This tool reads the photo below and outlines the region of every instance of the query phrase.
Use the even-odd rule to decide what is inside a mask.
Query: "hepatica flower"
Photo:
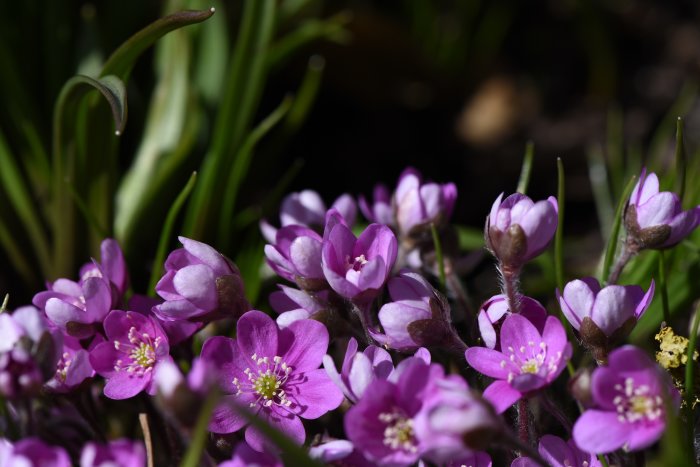
[[[431,223],[440,225],[446,222],[451,215],[457,196],[457,187],[452,183],[443,184],[431,183],[423,183],[421,174],[415,168],[407,168],[401,175],[396,189],[393,196],[393,204],[395,211],[395,216],[399,231],[403,235],[411,235],[422,229],[428,228]]]
[[[358,352],[358,344],[354,338],[350,338],[341,369],[339,374],[330,355],[324,355],[323,364],[328,375],[336,385],[351,402],[356,403],[362,396],[369,385],[376,379],[386,379],[390,376],[394,369],[391,357],[387,351],[379,347],[370,345],[362,352]]]
[[[378,314],[379,320],[384,330],[384,335],[373,334],[373,337],[383,344],[391,348],[405,351],[412,350],[424,345],[450,345],[454,340],[451,324],[449,305],[420,274],[405,270],[389,281],[388,288],[390,296],[393,301],[383,305]]]
[[[80,460],[80,467],[105,467],[112,466],[135,467],[141,467],[146,465],[146,452],[144,446],[141,442],[136,442],[125,439],[118,439],[105,444],[90,442],[85,445],[81,453]]]
[[[466,359],[471,366],[482,374],[497,379],[484,392],[483,396],[493,404],[499,414],[522,397],[550,384],[558,377],[572,353],[571,345],[567,340],[565,331],[560,321],[552,316],[548,316],[542,333],[528,320],[521,315],[511,314],[505,320],[502,326],[500,335],[501,351],[480,347],[471,347],[465,352]]]
[[[498,343],[498,330],[505,318],[511,314],[508,304],[507,299],[505,295],[499,294],[486,301],[481,307],[478,316],[478,324],[481,336],[486,347],[493,349],[500,350],[500,346]],[[544,328],[547,312],[539,302],[529,297],[523,296],[520,299],[520,309],[519,314],[528,319],[541,333]]]
[[[101,245],[101,264],[94,261],[85,265],[81,268],[79,281],[75,282],[69,279],[61,278],[50,284],[49,290],[36,294],[33,299],[33,304],[39,308],[44,310],[49,320],[68,334],[81,339],[92,336],[109,311],[118,306],[126,289],[128,280],[124,259],[120,248],[115,240],[105,239]]]
[[[88,350],[84,349],[81,345],[79,340],[69,336],[64,336],[63,341],[63,349],[56,367],[56,371],[53,378],[46,383],[47,387],[56,392],[63,393],[69,392],[81,385],[87,379],[93,377],[95,373],[90,363]],[[95,341],[93,341],[95,346],[104,340],[98,334]]]
[[[513,269],[519,269],[523,264],[541,254],[553,238],[557,228],[558,220],[558,208],[556,198],[550,197],[546,200],[534,202],[528,197],[519,193],[515,193],[502,200],[503,193],[496,199],[486,220],[485,233],[486,244],[489,249],[497,258],[503,266]]]
[[[324,274],[332,289],[343,297],[360,302],[367,302],[374,298],[382,287],[390,274],[396,259],[398,247],[396,237],[389,227],[377,224],[370,224],[357,239],[345,223],[334,219],[334,211],[330,211],[323,240],[322,259],[322,265]]]
[[[325,326],[319,322],[311,320],[299,320],[280,330],[272,318],[261,312],[253,310],[246,313],[238,321],[236,339],[216,336],[206,340],[201,353],[201,358],[212,363],[217,370],[220,388],[227,394],[214,412],[209,429],[216,433],[230,433],[240,430],[248,424],[248,415],[243,411],[252,412],[300,444],[305,440],[305,431],[300,418],[314,419],[339,406],[343,399],[343,395],[320,366],[327,349],[329,336]],[[245,433],[246,440],[251,447],[259,452],[269,448],[263,434],[249,425]]]
[[[544,435],[540,440],[538,448],[539,453],[548,464],[554,467],[600,467],[601,464],[595,455],[582,451],[575,443],[573,439],[567,442],[557,436],[549,435]],[[511,467],[536,467],[540,465],[529,457],[519,457],[512,462]],[[604,427],[600,427],[601,430],[604,431]]]
[[[103,392],[108,397],[114,399],[127,399],[145,390],[150,396],[156,393],[154,373],[161,363],[173,361],[169,355],[169,344],[165,333],[155,319],[130,311],[113,310],[106,318],[104,324],[107,341],[97,345],[90,353],[90,362],[97,373],[108,379]]]
[[[380,184],[375,186],[373,193],[373,202],[371,205],[364,196],[360,195],[358,199],[358,203],[360,210],[367,220],[371,222],[391,226],[395,225],[395,219],[392,208],[391,201],[391,194],[385,185]]]
[[[621,448],[630,451],[641,450],[655,443],[662,435],[666,427],[666,402],[670,400],[672,408],[677,409],[680,404],[680,395],[671,383],[670,378],[641,349],[628,345],[617,349],[610,353],[608,366],[599,367],[594,370],[592,378],[592,395],[596,407],[585,411],[576,422],[573,429],[573,437],[577,445],[585,451],[605,454]]]
[[[327,286],[321,264],[322,240],[321,236],[309,228],[297,225],[290,225],[281,228],[277,231],[274,244],[265,246],[265,255],[270,266],[278,275],[290,281],[295,282],[303,289],[317,290]]]
[[[317,292],[311,295],[301,290],[278,284],[279,290],[270,294],[269,301],[273,310],[278,313],[277,324],[282,328],[289,326],[293,322],[302,319],[318,319],[322,318],[322,312],[328,308],[327,302],[329,291],[327,290]]]
[[[625,214],[625,225],[627,232],[639,248],[667,248],[676,244],[691,233],[700,223],[700,205],[683,212],[680,198],[676,193],[659,191],[659,181],[655,173],[647,174],[644,168],[630,198]]]
[[[155,307],[154,311],[159,318],[170,321],[185,320],[205,322],[224,317],[238,317],[250,307],[245,297],[243,283],[240,273],[236,265],[209,245],[183,237],[178,237],[184,248],[178,249],[170,253],[165,263],[166,272],[156,286],[156,291],[166,301]]]
[[[21,467],[37,466],[64,467],[71,467],[71,462],[66,450],[58,446],[51,446],[46,444],[38,438],[28,438],[22,439],[13,444],[6,439],[0,437],[0,467],[12,467],[16,466]]]
[[[569,282],[561,295],[557,290],[557,297],[564,315],[571,324],[580,334],[582,341],[593,353],[597,360],[604,361],[609,343],[623,338],[628,334],[650,305],[654,294],[654,282],[652,281],[646,293],[640,286],[628,286],[612,285],[601,288],[597,280],[589,277]]]

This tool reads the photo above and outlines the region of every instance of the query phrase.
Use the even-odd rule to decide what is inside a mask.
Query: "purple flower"
[[[444,464],[445,467],[461,467],[465,466],[474,467],[492,467],[492,461],[488,453],[484,452],[476,452],[471,455],[452,460]]]
[[[485,240],[488,248],[497,258],[502,265],[508,268],[517,270],[525,263],[542,253],[554,236],[558,222],[558,208],[556,198],[550,197],[546,200],[535,203],[528,197],[519,193],[512,194],[502,201],[503,192],[495,201],[487,218],[485,230]]]
[[[373,193],[373,204],[370,206],[365,197],[361,195],[359,196],[358,203],[360,209],[365,218],[371,222],[391,226],[395,225],[395,219],[391,204],[391,196],[386,186],[380,184],[375,186]]]
[[[579,449],[572,438],[567,442],[557,436],[549,435],[544,435],[539,442],[538,452],[547,463],[554,467],[599,467],[602,465],[594,454],[586,453]],[[512,462],[511,467],[537,467],[540,465],[530,458],[526,457],[519,457]]]
[[[411,358],[403,361],[408,362],[398,378],[391,380],[376,379],[371,383],[358,403],[349,409],[344,418],[345,431],[350,442],[370,460],[378,464],[401,465],[409,465],[415,463],[423,453],[424,447],[414,432],[414,418],[422,407],[423,401],[430,388],[434,376],[442,377],[442,368],[436,365],[428,365],[418,358]]]
[[[280,216],[281,226],[296,225],[318,230],[323,228],[327,211],[325,204],[318,193],[312,190],[304,190],[287,195],[282,202]],[[349,226],[354,224],[357,212],[357,207],[352,197],[347,194],[342,194],[333,204],[329,210],[336,209]],[[268,242],[275,243],[277,229],[263,220],[260,225],[263,235]]]
[[[111,466],[134,467],[142,467],[146,465],[146,454],[145,449],[142,443],[124,439],[111,441],[107,444],[100,444],[93,442],[87,443],[83,448],[80,458],[80,467],[102,467]]]
[[[607,352],[608,341],[617,341],[626,336],[650,305],[654,294],[654,282],[652,281],[646,294],[640,286],[628,286],[612,285],[602,288],[596,279],[589,277],[569,282],[565,287],[562,295],[557,289],[557,297],[564,315],[571,324],[580,333],[583,343],[592,350],[596,359],[604,361],[604,356]]]
[[[322,254],[322,266],[325,277],[333,290],[344,297],[362,303],[370,302],[383,286],[392,270],[397,254],[397,239],[389,227],[377,224],[370,224],[357,239],[348,227],[336,216],[337,211],[330,211],[324,235]]]
[[[184,247],[171,252],[165,262],[165,273],[156,286],[156,291],[166,301],[153,309],[160,319],[172,321],[185,320],[200,322],[208,322],[214,319],[239,316],[250,308],[245,296],[242,278],[238,269],[233,262],[208,245],[185,237],[178,237]]]
[[[577,420],[573,429],[573,437],[576,443],[582,450],[593,453],[608,453],[621,448],[628,451],[635,451],[643,449],[655,443],[662,435],[666,427],[666,410],[665,403],[668,399],[676,410],[680,404],[680,396],[668,377],[643,351],[633,346],[627,345],[610,352],[608,366],[595,368],[592,378],[592,395],[597,408],[586,410]]]
[[[283,467],[284,465],[281,460],[280,460],[269,453],[256,451],[254,450],[244,442],[240,442],[236,447],[232,459],[222,463],[217,467]]]
[[[321,445],[314,446],[309,449],[309,456],[313,459],[321,461],[324,465],[339,466],[368,467],[375,465],[367,460],[360,451],[354,448],[353,444],[346,440],[325,440]]]
[[[72,391],[82,384],[85,380],[94,376],[95,372],[90,363],[89,356],[89,351],[83,348],[79,340],[69,336],[64,336],[63,341],[63,351],[56,366],[56,370],[53,378],[46,383],[47,387],[56,392],[65,393]],[[98,344],[104,341],[98,334],[91,344],[90,349],[94,348]]]
[[[70,458],[64,449],[58,446],[51,446],[46,444],[37,438],[27,438],[20,440],[13,444],[4,438],[0,438],[0,467],[29,466],[71,467]]]
[[[26,306],[18,309],[11,314],[7,312],[0,313],[0,394],[7,398],[30,397],[40,390],[44,382],[51,378],[55,370],[62,345],[62,337],[60,333],[51,331],[47,322],[41,312],[32,306]]]
[[[486,347],[497,350],[501,350],[498,344],[498,331],[504,319],[511,314],[505,295],[500,294],[490,298],[482,305],[478,315],[478,324],[482,339]],[[544,328],[547,312],[539,302],[529,297],[523,296],[521,298],[519,314],[528,319],[537,329],[541,333]]]
[[[391,357],[384,349],[376,346],[369,346],[362,352],[357,352],[358,346],[357,341],[350,337],[340,374],[338,372],[331,356],[326,354],[323,358],[323,365],[329,377],[351,402],[356,403],[362,396],[369,385],[376,379],[387,379],[394,369]]]
[[[328,346],[328,332],[323,324],[312,320],[300,320],[281,330],[270,317],[259,311],[252,310],[243,315],[237,323],[237,339],[215,336],[205,341],[200,357],[217,368],[220,388],[227,394],[220,405],[215,409],[210,425],[210,430],[216,433],[231,433],[239,430],[248,424],[248,416],[242,411],[250,411],[297,442],[302,443],[305,438],[305,431],[300,418],[315,419],[339,406],[343,399],[342,393],[333,383],[324,370],[319,368]],[[261,452],[269,447],[264,435],[253,427],[249,426],[245,433],[246,442],[254,449]]]
[[[659,182],[656,174],[652,173],[647,174],[644,168],[629,200],[625,214],[625,227],[629,235],[638,248],[667,248],[673,246],[689,235],[700,223],[700,206],[683,212],[681,201],[676,193],[668,192],[659,192]]]
[[[542,333],[526,318],[517,314],[511,314],[505,320],[502,326],[500,335],[501,351],[480,347],[470,347],[465,354],[467,361],[473,368],[485,375],[497,379],[484,392],[483,396],[493,404],[499,414],[522,397],[550,384],[558,377],[572,353],[571,345],[567,340],[564,328],[559,320],[552,316],[548,316]]]
[[[311,295],[303,291],[286,286],[277,284],[281,290],[273,292],[269,297],[270,305],[279,315],[276,321],[279,327],[282,328],[289,326],[292,322],[302,319],[321,319],[323,311],[327,309],[328,291],[321,291]]]
[[[412,350],[424,345],[450,345],[455,337],[452,330],[449,306],[444,298],[419,274],[403,270],[399,275],[391,279],[388,284],[389,293],[393,301],[383,305],[378,314],[379,320],[384,330],[384,335],[374,334],[373,337],[383,344],[393,349],[405,351]]]
[[[321,236],[309,228],[297,225],[291,225],[280,228],[277,232],[274,244],[265,246],[265,253],[268,263],[275,273],[288,280],[297,283],[301,288],[309,290],[317,290],[327,287],[321,264],[322,244]]]
[[[153,373],[161,363],[173,360],[169,355],[169,344],[165,333],[156,320],[131,311],[113,310],[106,318],[104,324],[107,341],[99,344],[90,352],[90,362],[97,373],[106,378],[107,382],[104,388],[104,395],[112,399],[127,399],[145,390],[150,395],[157,393]]]
[[[416,436],[424,446],[422,457],[439,465],[443,465],[453,460],[465,458],[473,455],[475,449],[484,449],[502,429],[502,421],[495,413],[491,405],[478,395],[470,391],[465,381],[459,375],[450,375],[443,378],[437,378],[432,389],[426,393],[426,398],[421,409],[414,419],[413,427]]]
[[[128,279],[123,255],[116,241],[111,239],[105,239],[101,245],[101,264],[94,261],[83,266],[80,271],[80,280],[76,282],[62,278],[49,285],[49,290],[34,295],[33,304],[44,311],[51,322],[69,335],[80,339],[92,336],[109,311],[118,306],[127,287]]]
[[[393,197],[396,221],[400,234],[407,236],[429,227],[431,223],[442,225],[448,220],[452,213],[457,195],[457,189],[453,182],[441,185],[434,183],[422,183],[422,176],[415,168],[407,168],[401,175]]]

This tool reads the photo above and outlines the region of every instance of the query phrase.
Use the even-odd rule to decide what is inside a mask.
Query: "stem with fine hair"
[[[528,401],[521,398],[517,404],[517,408],[518,436],[520,440],[523,444],[529,445],[529,418]]]
[[[608,285],[612,285],[616,284],[624,268],[627,264],[638,251],[629,240],[625,242],[623,250],[619,257],[617,259],[614,266],[611,271],[606,283]]]
[[[499,265],[499,270],[502,280],[502,293],[506,296],[509,310],[513,313],[519,313],[520,309],[520,303],[519,280],[520,269],[513,269],[502,264]]]

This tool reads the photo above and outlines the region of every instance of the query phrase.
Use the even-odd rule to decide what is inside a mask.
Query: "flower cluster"
[[[403,172],[393,193],[383,185],[375,188],[373,202],[343,194],[328,209],[318,193],[308,190],[286,196],[282,203],[279,228],[262,221],[266,268],[287,283],[261,285],[272,294],[260,310],[273,309],[278,317],[251,308],[238,267],[211,245],[180,236],[181,247],[167,255],[158,284],[144,296],[130,291],[126,261],[116,241],[108,238],[101,244],[101,259],[82,266],[78,281],[60,277],[34,296],[33,305],[0,312],[0,384],[7,437],[0,440],[0,465],[109,465],[144,466],[147,460],[161,466],[179,464],[186,447],[188,462],[222,466],[279,465],[289,456],[334,465],[381,466],[440,465],[534,465],[595,466],[607,462],[623,465],[630,462],[628,451],[644,450],[662,438],[668,417],[680,407],[680,396],[671,379],[641,348],[625,344],[626,338],[652,304],[656,283],[648,277],[648,289],[615,283],[633,250],[672,247],[698,225],[697,209],[683,212],[675,195],[659,193],[656,175],[643,173],[625,211],[626,247],[606,284],[590,277],[573,279],[561,289],[536,294],[541,301],[523,294],[520,279],[528,263],[546,250],[559,226],[558,203],[553,197],[536,203],[524,194],[499,195],[486,218],[483,243],[495,257],[501,293],[484,289],[484,302],[476,310],[459,274],[466,259],[454,245],[455,229],[448,223],[458,197],[455,185],[427,182],[412,167]],[[662,348],[669,368],[691,344],[679,337]],[[563,391],[566,366],[570,366],[569,391],[578,404],[550,396]],[[358,208],[370,224],[355,225]],[[146,444],[128,439],[138,436],[137,419]],[[570,432],[569,441],[553,435]]]

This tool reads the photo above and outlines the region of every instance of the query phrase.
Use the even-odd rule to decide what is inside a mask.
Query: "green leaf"
[[[51,265],[48,239],[34,202],[26,185],[21,172],[8,146],[3,133],[0,130],[0,168],[0,180],[2,184],[2,189],[7,193],[9,202],[14,209],[27,233],[38,259],[42,272],[47,273]],[[15,259],[19,259],[18,254],[11,254]],[[3,236],[10,244],[9,236]]]
[[[556,283],[561,292],[564,288],[564,271],[563,248],[563,230],[565,210],[565,196],[566,192],[565,183],[565,176],[563,162],[561,158],[557,158],[558,186],[557,198],[558,208],[558,223],[557,230],[555,234],[554,249],[554,259]]]
[[[153,262],[151,278],[149,283],[148,292],[148,296],[155,297],[155,287],[162,274],[162,266],[164,263],[168,247],[172,239],[172,234],[177,217],[193,188],[196,181],[197,173],[193,172],[185,186],[173,203],[168,212],[165,223],[162,230],[156,255]]]
[[[224,184],[232,163],[232,156],[237,153],[253,118],[266,79],[265,52],[273,34],[276,3],[274,0],[247,0],[244,5],[239,34],[233,54],[227,84],[216,120],[212,138],[212,144],[201,166],[200,179],[189,205],[183,233],[189,237],[202,239],[207,226],[213,222],[212,217],[220,212],[220,197],[214,194],[224,192]]]
[[[632,176],[624,190],[617,207],[613,221],[613,223],[608,240],[602,268],[599,278],[600,282],[606,281],[610,272],[610,269],[616,253],[624,209],[634,186],[636,182],[636,176]]]
[[[218,243],[224,251],[228,251],[228,245],[231,239],[232,231],[231,233],[232,220],[237,196],[248,170],[255,146],[286,114],[289,110],[293,101],[291,97],[286,97],[278,107],[254,129],[247,135],[246,139],[234,159],[234,163],[227,182],[218,224]]]
[[[534,143],[530,140],[526,145],[526,149],[524,157],[518,184],[516,192],[526,194],[530,178],[534,156]]]
[[[305,120],[316,98],[318,92],[325,67],[325,59],[319,55],[314,55],[309,58],[306,72],[299,89],[296,94],[291,108],[285,120],[285,130],[289,134],[295,133]]]
[[[169,32],[185,26],[202,22],[214,15],[214,8],[208,10],[198,11],[183,11],[172,14],[157,20],[135,34],[122,44],[107,60],[103,67],[101,76],[110,75],[115,75],[126,81],[134,64],[140,55],[161,37]]]
[[[96,90],[104,97],[110,106],[115,126],[115,134],[119,135],[123,130],[127,115],[126,92],[123,82],[115,76],[107,76],[99,79],[78,75],[68,80],[60,92],[54,111],[53,124],[53,171],[52,194],[53,250],[54,255],[52,276],[55,277],[69,274],[73,268],[75,253],[75,243],[79,241],[75,229],[75,213],[73,199],[65,189],[66,179],[76,186],[81,186],[84,180],[75,180],[81,168],[78,158],[80,150],[75,143],[76,130],[83,127],[76,123],[82,119],[83,123],[88,119],[90,111],[83,100],[88,92]],[[99,183],[101,179],[93,181]]]
[[[211,392],[205,401],[201,409],[195,426],[193,432],[193,436],[191,440],[190,445],[179,467],[196,467],[203,465],[201,457],[205,449],[208,438],[208,428],[210,419],[214,409],[221,396],[215,392]]]

